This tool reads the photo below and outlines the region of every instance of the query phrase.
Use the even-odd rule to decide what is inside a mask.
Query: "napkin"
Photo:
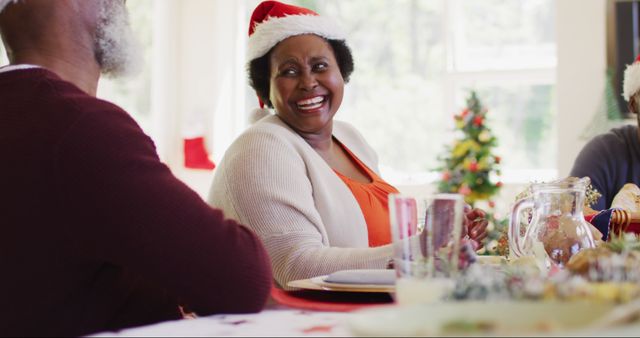
[[[327,276],[324,281],[329,283],[350,284],[356,285],[360,284],[367,285],[395,285],[396,275],[395,270],[385,269],[360,269],[358,270],[343,270],[335,272]]]

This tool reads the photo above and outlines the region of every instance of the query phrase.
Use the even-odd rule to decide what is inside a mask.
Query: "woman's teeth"
[[[322,96],[318,96],[316,97],[299,101],[296,103],[298,108],[301,110],[311,110],[316,109],[321,107],[325,100],[326,99]]]

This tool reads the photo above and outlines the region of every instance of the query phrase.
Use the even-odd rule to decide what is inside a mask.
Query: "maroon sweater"
[[[222,213],[209,207],[198,195],[173,176],[168,168],[160,162],[153,143],[126,112],[114,105],[88,95],[44,68],[0,73],[0,301],[0,335],[80,335],[180,318],[177,305],[182,304],[199,314],[258,312],[262,309],[268,296],[272,279],[268,257],[261,243],[250,230],[224,218]]]

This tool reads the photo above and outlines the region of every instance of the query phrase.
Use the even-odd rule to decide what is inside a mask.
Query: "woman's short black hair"
[[[270,72],[271,74],[269,60],[272,49],[267,54],[259,58],[252,60],[249,64],[248,70],[249,78],[249,82],[251,86],[256,92],[258,96],[266,106],[273,108],[273,106],[269,99],[270,95]],[[344,40],[333,40],[327,39],[328,43],[331,45],[341,73],[345,83],[347,83],[354,69],[354,63],[350,48],[346,44]]]

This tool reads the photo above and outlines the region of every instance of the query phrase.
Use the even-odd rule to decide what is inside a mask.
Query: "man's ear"
[[[637,99],[638,93],[636,93],[629,99],[628,106],[629,111],[634,114],[637,114]]]

